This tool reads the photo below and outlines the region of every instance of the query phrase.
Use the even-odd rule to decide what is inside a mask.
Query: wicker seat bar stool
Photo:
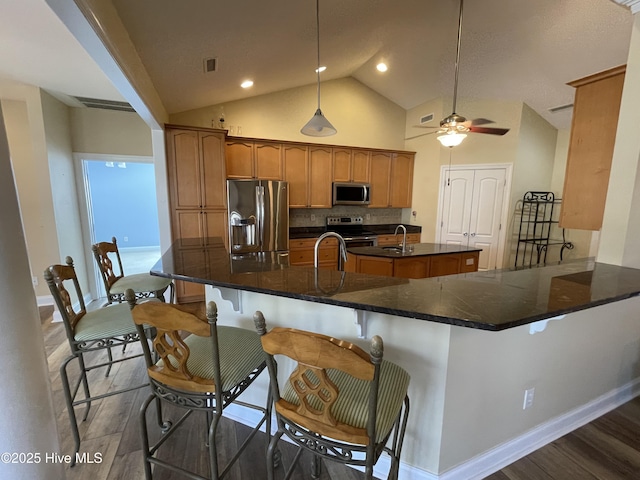
[[[94,396],[91,395],[87,373],[95,369],[106,368],[105,376],[108,376],[112,366],[121,362],[142,356],[142,352],[114,359],[110,347],[121,346],[136,342],[149,333],[147,327],[141,330],[135,328],[128,304],[113,305],[87,312],[82,293],[71,257],[66,257],[66,265],[51,265],[43,273],[62,318],[71,353],[61,364],[60,373],[66,406],[70,420],[75,449],[71,464],[73,467],[80,447],[80,437],[75,407],[81,405],[86,405],[83,421],[87,419],[92,402],[100,399],[148,386],[148,382]],[[79,361],[80,375],[72,388],[67,369],[70,363],[75,360]],[[106,351],[107,360],[89,365],[85,362],[85,355],[89,354],[93,356]],[[75,306],[68,289],[74,292],[77,302]],[[82,398],[77,398],[81,384],[83,388]]]
[[[154,297],[164,301],[164,292],[170,287],[170,303],[174,302],[174,282],[170,279],[152,275],[148,273],[125,275],[124,272],[116,238],[112,237],[112,242],[98,242],[91,247],[103,281],[107,297],[107,304],[124,302],[124,294],[127,289],[132,289],[138,298]],[[117,274],[114,267],[114,261],[117,262],[118,267]]]
[[[147,371],[152,392],[143,404],[140,413],[140,421],[146,479],[152,479],[152,464],[173,470],[195,479],[221,479],[225,476],[263,424],[266,424],[267,440],[264,445],[265,453],[270,440],[271,418],[271,398],[268,390],[265,405],[256,405],[238,401],[237,397],[247,389],[265,368],[266,364],[259,337],[255,331],[234,327],[217,325],[217,305],[210,301],[206,307],[206,319],[200,313],[187,311],[188,307],[158,302],[137,304],[134,292],[129,289],[124,294],[131,308],[134,321],[141,333],[144,325],[151,325],[157,330],[150,347],[149,342],[143,342],[143,349],[147,365]],[[185,469],[160,458],[159,451],[162,445],[193,412],[202,412],[207,434],[209,477]],[[216,434],[223,410],[233,403],[259,411],[261,415],[253,429],[234,455],[223,468],[219,468]],[[151,446],[146,417],[147,407],[155,398],[186,411],[176,422],[165,422],[163,434],[155,444]],[[160,358],[157,362],[152,358],[152,348]]]
[[[410,378],[407,372],[396,364],[383,360],[383,341],[378,335],[372,338],[370,355],[354,344],[327,336],[296,329],[276,327],[267,333],[264,315],[259,311],[253,316],[267,359],[277,422],[277,431],[273,436],[268,449],[266,463],[269,480],[274,480],[274,457],[279,440],[284,433],[299,449],[283,478],[289,479],[303,450],[311,451],[313,455],[311,478],[320,478],[320,458],[365,467],[365,479],[373,479],[373,467],[384,451],[392,457],[388,479],[397,479],[400,457],[409,409],[408,387]],[[298,363],[287,381],[279,383],[274,355],[282,355]]]

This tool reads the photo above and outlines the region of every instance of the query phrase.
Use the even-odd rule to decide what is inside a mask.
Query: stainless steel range
[[[363,216],[337,217],[328,216],[326,220],[326,227],[327,231],[332,231],[341,235],[344,239],[348,247],[373,246],[377,246],[377,236],[374,232],[366,230],[363,224]]]

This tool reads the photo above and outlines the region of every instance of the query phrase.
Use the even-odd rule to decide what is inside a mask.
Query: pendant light
[[[300,131],[303,135],[320,137],[333,135],[337,133],[337,131],[329,121],[324,116],[320,107],[320,45],[319,22],[319,0],[316,0],[316,22],[317,44],[317,98],[318,104],[317,109],[312,118],[304,125]]]

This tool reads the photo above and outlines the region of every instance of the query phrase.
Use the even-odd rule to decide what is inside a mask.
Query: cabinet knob
[[[475,237],[476,235],[475,231],[474,233],[471,233],[470,235],[471,237]]]
[[[465,232],[463,234],[464,237],[468,236],[468,234],[469,233]]]

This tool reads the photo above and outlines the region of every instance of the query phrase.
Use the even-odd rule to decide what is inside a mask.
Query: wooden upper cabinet
[[[352,181],[352,149],[337,148],[333,148],[333,182],[348,182]]]
[[[333,182],[348,182],[369,183],[370,151],[364,150],[341,148],[333,148]]]
[[[308,150],[308,146],[292,145],[283,145],[282,149],[284,169],[284,178],[289,184],[289,204],[290,208],[306,208],[308,205],[308,195],[307,186],[309,177]]]
[[[225,148],[225,158],[227,178],[238,179],[250,179],[254,177],[254,166],[253,153],[254,145],[252,141],[234,140],[227,140]]]
[[[329,147],[309,147],[309,201],[308,205],[313,208],[332,208],[332,149]]]
[[[282,145],[278,142],[258,141],[239,139],[235,140],[227,140],[225,151],[227,177],[233,179],[251,179],[282,180],[283,176],[282,159],[281,155]]]
[[[391,153],[381,152],[372,152],[370,166],[370,181],[371,191],[369,208],[385,208],[390,206],[390,185],[391,163]]]
[[[199,137],[202,161],[201,168],[202,196],[202,208],[218,208],[225,209],[227,204],[226,191],[226,182],[224,158],[224,139],[223,135],[216,133],[199,132]]]
[[[271,142],[256,142],[254,146],[254,175],[256,179],[277,180],[283,180],[283,165],[281,153],[282,147],[281,143]]]
[[[172,207],[178,209],[187,208],[201,208],[201,190],[200,161],[198,132],[186,130],[172,130],[167,133],[167,155]]]
[[[414,163],[414,154],[398,153],[393,155],[391,166],[390,206],[398,208],[407,208],[411,207],[412,197],[413,175]]]
[[[364,150],[353,150],[351,162],[352,167],[351,170],[351,177],[354,182],[365,183],[370,183],[370,166],[371,152]]]
[[[592,230],[599,230],[602,225],[621,99],[625,72],[625,65],[569,83],[576,88],[574,103],[573,115],[559,223],[561,228]]]

